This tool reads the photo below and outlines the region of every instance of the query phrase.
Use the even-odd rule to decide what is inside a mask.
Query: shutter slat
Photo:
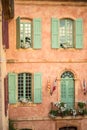
[[[33,30],[34,28],[33,32],[34,34],[33,47],[35,49],[40,49],[41,47],[41,19],[39,18],[35,18],[33,21]]]
[[[17,101],[17,99],[16,96],[17,98],[16,93],[16,78],[17,80],[16,75],[15,73],[9,73],[8,76],[8,80],[9,94],[9,103],[15,104]]]
[[[79,17],[76,21],[76,48],[80,49],[83,48],[83,20],[80,18]]]
[[[17,17],[16,22],[16,46],[18,50],[20,47],[20,17]]]
[[[40,73],[35,73],[34,76],[34,103],[41,103],[42,101],[42,74]]]
[[[59,48],[58,37],[58,24],[59,20],[55,18],[52,18],[52,23],[51,27],[52,25],[52,31],[51,29],[52,33],[51,31],[52,35],[52,48]]]

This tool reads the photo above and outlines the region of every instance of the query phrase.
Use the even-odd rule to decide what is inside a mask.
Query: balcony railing
[[[87,115],[87,102],[79,101],[81,102],[76,102],[74,107],[73,107],[69,104],[73,104],[71,103],[57,102],[51,102],[51,108],[49,114],[50,117],[55,118],[59,116],[63,117],[66,116],[75,116],[73,117],[80,115],[82,116]]]

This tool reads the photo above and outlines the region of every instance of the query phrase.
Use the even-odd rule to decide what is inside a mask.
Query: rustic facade
[[[87,115],[82,116],[76,115],[73,116],[69,115],[63,117],[59,116],[49,115],[49,113],[52,108],[52,102],[54,105],[58,102],[66,102],[69,108],[77,108],[77,104],[79,101],[83,101],[87,104],[87,90],[86,86],[87,78],[86,80],[87,75],[86,70],[87,72],[87,47],[86,43],[87,31],[87,18],[86,20],[87,14],[87,2],[83,1],[40,1],[36,0],[32,1],[28,0],[14,0],[14,16],[12,15],[12,19],[8,20],[8,32],[9,44],[5,51],[6,59],[6,69],[2,70],[6,75],[2,77],[8,76],[8,85],[4,84],[9,87],[8,88],[9,103],[8,110],[8,118],[14,121],[14,127],[18,130],[66,130],[67,128],[70,130],[87,130]]]

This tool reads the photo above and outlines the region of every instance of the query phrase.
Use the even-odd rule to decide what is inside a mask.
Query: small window
[[[18,74],[18,101],[20,101],[26,99],[27,101],[31,101],[32,99],[32,74],[28,73],[20,73],[22,74]]]

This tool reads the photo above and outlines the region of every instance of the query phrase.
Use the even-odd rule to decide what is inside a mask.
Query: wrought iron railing
[[[87,102],[79,101],[81,102],[75,102],[75,106],[70,105],[72,106],[69,105],[73,103],[56,102],[51,102],[51,108],[49,114],[49,116],[54,118],[60,116],[64,117],[65,116],[76,116],[81,115],[82,116],[87,115]]]

